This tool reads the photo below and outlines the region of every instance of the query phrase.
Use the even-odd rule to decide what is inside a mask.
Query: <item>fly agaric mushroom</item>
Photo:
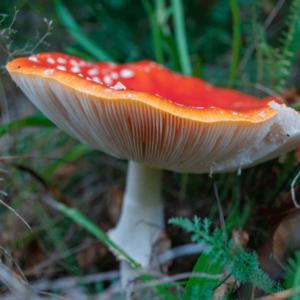
[[[300,116],[295,110],[286,106],[277,97],[271,97],[261,100],[233,90],[217,88],[202,80],[177,74],[153,62],[145,61],[130,64],[118,65],[110,63],[90,63],[77,58],[58,53],[46,53],[35,56],[15,59],[6,66],[15,81],[33,103],[50,119],[59,127],[80,141],[115,157],[130,160],[126,188],[121,216],[116,228],[110,231],[109,235],[112,240],[143,266],[149,266],[152,246],[157,240],[160,232],[164,227],[163,209],[160,199],[162,170],[166,169],[178,172],[203,173],[224,172],[239,170],[273,158],[300,146]]]

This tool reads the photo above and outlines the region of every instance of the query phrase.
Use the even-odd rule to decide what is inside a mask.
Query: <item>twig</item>
[[[54,299],[54,297],[60,299],[67,300],[67,299],[61,296],[52,294],[47,292],[38,292],[30,285],[28,285],[22,281],[22,280],[3,264],[0,264],[0,281],[2,281],[6,286],[15,296],[12,298],[11,295],[8,295],[8,299],[13,299],[32,300]],[[47,297],[47,298],[43,297],[41,298],[38,294],[42,295],[51,296],[51,298]],[[1,299],[6,299],[5,295],[1,295]]]
[[[38,156],[0,156],[0,161],[10,160],[25,159],[23,160],[32,159],[40,159],[51,160],[55,160],[64,162],[68,163],[72,163],[72,162],[58,157],[54,157]]]
[[[0,199],[0,203],[2,204],[15,214],[15,215],[21,219],[30,230],[32,230],[32,229],[26,221],[12,208]]]
[[[280,292],[268,295],[258,298],[254,299],[257,300],[282,300],[287,299],[293,296],[300,294],[300,287],[297,287],[297,288],[285,290]]]
[[[30,285],[30,284],[27,279],[25,275],[23,273],[21,269],[14,259],[11,256],[1,245],[0,248],[9,258],[14,264],[17,268],[21,274],[23,278],[28,285]]]
[[[0,80],[0,98],[1,116],[1,124],[4,124],[9,123],[9,115],[8,104],[5,91],[3,86]]]
[[[53,28],[52,27],[52,20],[48,21],[45,17],[44,20],[47,25],[47,29],[45,34],[40,38],[38,32],[37,33],[36,38],[38,38],[38,42],[34,45],[33,45],[26,43],[24,47],[23,48],[12,51],[11,50],[12,40],[7,43],[7,42],[4,40],[9,38],[10,34],[15,33],[18,31],[13,29],[12,28],[12,27],[16,19],[16,18],[18,11],[15,6],[15,13],[13,17],[12,21],[9,27],[4,29],[0,30],[0,38],[2,39],[2,43],[0,43],[0,46],[6,54],[7,55],[7,59],[5,65],[0,67],[4,69],[6,64],[12,59],[16,57],[17,56],[33,55],[38,46],[42,44],[49,45],[49,44],[45,42],[45,39],[50,35]],[[0,21],[0,25],[7,16],[8,15],[1,14],[2,18]],[[26,50],[30,47],[33,47],[29,50]]]
[[[292,171],[291,172],[290,171],[288,175],[280,186],[280,187],[276,189],[275,193],[272,197],[272,199],[276,199],[279,195],[282,190],[284,190],[284,189],[297,169],[299,168],[300,164],[300,162],[298,162],[294,167]]]
[[[217,186],[217,182],[214,183],[214,188],[215,194],[217,201],[219,210],[220,218],[221,225],[224,237],[225,239],[227,244],[226,226],[225,228],[225,225],[224,216],[220,202],[218,194]]]
[[[29,286],[28,286],[21,281],[18,277],[14,275],[12,271],[2,264],[0,264],[0,280],[19,298],[14,298],[17,299],[36,299],[34,300],[40,299],[37,295],[34,289]]]
[[[253,281],[252,286],[251,299],[252,300],[254,300],[255,292],[255,285]]]
[[[139,284],[136,285],[136,290],[140,290],[152,287],[158,285],[162,285],[167,283],[176,282],[176,281],[191,277],[195,277],[208,278],[218,279],[225,275],[224,274],[220,274],[214,275],[202,273],[180,273],[182,274],[178,274],[171,276],[164,276],[163,278],[156,280]],[[102,295],[108,296],[114,294],[120,293],[123,291],[121,287],[116,287],[109,290],[107,290],[102,293],[98,294],[100,297],[95,299],[102,299]],[[107,299],[112,299],[111,297],[109,298],[104,298]],[[151,271],[150,274],[152,274]]]
[[[11,163],[11,165],[17,167],[19,170],[27,172],[31,175],[42,184],[47,191],[55,198],[66,205],[66,206],[71,207],[71,205],[67,199],[61,193],[57,188],[51,185],[40,175],[35,171],[29,167],[27,166],[19,165]]]
[[[120,272],[118,271],[107,271],[109,272],[104,272],[100,273],[87,275],[83,277],[67,277],[59,279],[53,281],[49,280],[43,280],[33,284],[34,288],[38,290],[47,290],[56,289],[61,290],[68,289],[72,288],[77,285],[80,284],[94,283],[102,281],[109,281],[120,277]]]
[[[99,241],[96,241],[92,242],[88,242],[73,248],[69,250],[62,253],[54,253],[49,259],[45,260],[38,264],[33,266],[33,268],[25,271],[25,272],[27,275],[31,275],[36,274],[36,272],[44,268],[50,266],[48,265],[53,265],[54,262],[59,259],[63,259],[67,257],[83,250],[87,248],[92,245],[97,244],[95,243]]]
[[[297,202],[296,200],[294,187],[296,182],[296,181],[300,175],[300,171],[294,179],[291,185],[291,194],[293,202],[296,208],[300,208],[300,206]]]
[[[205,250],[206,246],[205,242],[200,244],[198,243],[190,243],[192,244],[187,244],[176,247],[169,250],[160,255],[156,258],[155,259],[153,263],[154,267],[157,264],[163,264],[176,258],[184,256],[197,254],[201,253]]]
[[[270,96],[275,96],[279,95],[270,89],[266,87],[259,83],[256,83],[255,86],[255,88],[264,92],[267,94],[272,95]]]
[[[11,34],[11,32],[14,33],[17,31],[13,29],[12,30],[12,26],[16,19],[17,13],[20,11],[15,8],[17,7],[14,7],[15,11],[13,19],[9,27],[4,29],[1,32],[0,30],[0,35],[4,35],[5,32],[8,31],[8,34]],[[3,21],[3,20],[9,15],[2,14],[3,19],[1,20],[0,25]]]
[[[188,273],[183,273],[165,277],[157,280],[155,280],[148,282],[142,283],[136,286],[137,289],[142,289],[155,286],[157,285],[161,285],[165,283],[175,282],[182,279],[194,277],[197,278],[203,278],[218,279],[224,276],[224,274],[218,274],[214,275],[203,273],[194,273],[186,272]]]

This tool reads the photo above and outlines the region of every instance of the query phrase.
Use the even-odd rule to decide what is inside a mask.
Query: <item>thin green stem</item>
[[[229,299],[229,297],[231,294],[236,284],[237,280],[235,280],[228,293],[226,299]]]
[[[59,19],[62,24],[72,36],[85,50],[96,58],[101,61],[106,61],[117,62],[114,58],[99,45],[95,43],[92,39],[85,35],[79,24],[78,24],[69,11],[63,4],[61,0],[55,0],[54,4],[55,4],[56,11]]]
[[[254,45],[256,52],[256,57],[258,82],[261,84],[263,84],[263,61],[261,49],[259,45],[259,38],[257,20],[257,4],[258,6],[257,0],[254,0],[252,4],[252,26],[254,38]]]
[[[161,64],[164,64],[163,50],[162,47],[162,36],[160,28],[160,25],[158,21],[158,17],[159,13],[158,10],[160,7],[155,6],[155,10],[153,10],[149,1],[147,0],[142,0],[142,3],[146,12],[147,12],[150,23],[151,28],[152,40],[154,45],[154,49],[155,57],[156,61]]]
[[[175,33],[176,37],[177,45],[179,52],[181,67],[183,74],[187,75],[191,75],[192,74],[192,70],[190,61],[189,57],[187,40],[186,36],[184,18],[184,14],[183,9],[182,0],[172,0],[172,4],[173,14]]]
[[[213,292],[215,290],[224,283],[226,282],[226,280],[234,273],[230,273],[224,280],[220,281],[218,285],[217,285],[213,288]]]
[[[182,175],[180,187],[179,195],[180,205],[182,209],[184,206],[184,202],[186,194],[187,187],[188,181],[188,173],[183,173]]]
[[[228,86],[231,88],[234,86],[234,81],[236,77],[236,74],[241,52],[241,31],[240,27],[241,27],[240,21],[239,10],[238,5],[236,0],[229,0],[232,13],[233,21],[233,54],[232,59]]]

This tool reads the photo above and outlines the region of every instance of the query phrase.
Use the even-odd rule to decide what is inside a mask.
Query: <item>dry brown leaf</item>
[[[34,241],[30,243],[27,248],[24,252],[28,254],[24,257],[24,262],[28,267],[32,267],[40,263],[46,258],[44,253],[43,252],[40,248],[37,242]]]
[[[298,90],[297,90],[295,86],[292,86],[292,87],[285,89],[284,88],[281,92],[281,96],[284,98],[288,105],[294,104],[295,103],[300,102],[300,94]]]
[[[115,224],[117,222],[120,216],[122,208],[122,204],[124,195],[124,190],[117,189],[113,188],[112,187],[109,191],[110,198],[111,200],[111,204],[109,208],[109,213],[112,220]]]
[[[296,149],[295,153],[295,157],[298,163],[300,162],[300,147]]]
[[[280,266],[281,261],[285,253],[289,247],[295,248],[299,246],[300,238],[299,234],[295,234],[300,231],[300,211],[294,206],[290,192],[283,200],[279,207],[271,208],[262,208],[261,211],[266,218],[268,225],[268,231],[270,237],[263,247],[260,248],[257,252],[259,256],[259,262],[263,269],[270,272],[274,275],[282,273],[282,269]],[[296,200],[300,202],[300,186],[296,186],[295,191]]]
[[[93,244],[81,251],[76,255],[76,259],[78,264],[81,269],[84,269],[95,265],[96,264],[101,262],[106,256],[109,252],[108,247],[104,244],[102,242],[98,242],[98,243]]]
[[[231,237],[234,242],[235,246],[241,245],[243,249],[246,249],[247,245],[249,241],[249,234],[245,231],[241,229],[241,228],[237,230],[234,227],[232,231],[232,235]]]
[[[165,232],[161,232],[158,241],[153,245],[152,252],[152,259],[150,265],[154,265],[159,267],[154,269],[166,274],[168,273],[168,269],[169,267],[172,263],[172,261],[168,261],[162,264],[161,264],[157,261],[157,257],[162,254],[171,249],[171,240],[167,235]]]
[[[76,164],[65,164],[67,165],[63,165],[57,168],[52,176],[56,178],[57,182],[62,182],[69,179],[73,174],[77,171],[78,167]]]

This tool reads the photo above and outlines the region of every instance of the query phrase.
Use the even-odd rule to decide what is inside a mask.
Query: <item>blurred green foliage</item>
[[[257,71],[257,60],[261,60],[259,51],[252,51],[250,57],[244,59],[256,38],[258,45],[263,45],[266,40],[271,48],[277,49],[282,46],[282,32],[289,32],[293,30],[287,22],[294,22],[296,14],[288,21],[287,16],[290,10],[291,1],[286,1],[269,25],[263,38],[260,33],[262,26],[270,14],[274,13],[276,1],[266,0],[261,2],[256,0],[250,1],[229,1],[225,0],[211,1],[183,1],[183,11],[177,5],[177,1],[156,0],[96,1],[71,0],[67,1],[35,1],[15,0],[10,2],[6,1],[0,3],[0,11],[6,14],[14,15],[14,6],[20,11],[13,28],[19,30],[12,37],[12,49],[22,48],[26,42],[35,43],[36,30],[40,31],[40,37],[45,29],[43,19],[53,20],[54,29],[51,36],[47,40],[52,46],[41,45],[37,51],[61,51],[81,56],[92,61],[99,60],[114,60],[120,62],[128,62],[145,59],[157,60],[173,70],[182,71],[187,74],[192,72],[187,69],[190,61],[193,71],[201,66],[201,77],[215,84],[226,86],[230,77],[235,87],[247,93],[264,96],[263,92],[255,88],[255,83],[263,84],[269,81],[270,75],[270,64],[263,65],[263,75]],[[294,66],[290,82],[295,82],[299,73],[298,69]],[[11,21],[11,17],[3,22],[2,27],[8,26]],[[300,1],[293,0],[293,6],[296,11]],[[255,20],[257,28],[253,32],[253,20]],[[184,18],[184,23],[178,17],[181,13]],[[179,32],[184,25],[185,32]],[[253,2],[257,8],[253,11]]]

